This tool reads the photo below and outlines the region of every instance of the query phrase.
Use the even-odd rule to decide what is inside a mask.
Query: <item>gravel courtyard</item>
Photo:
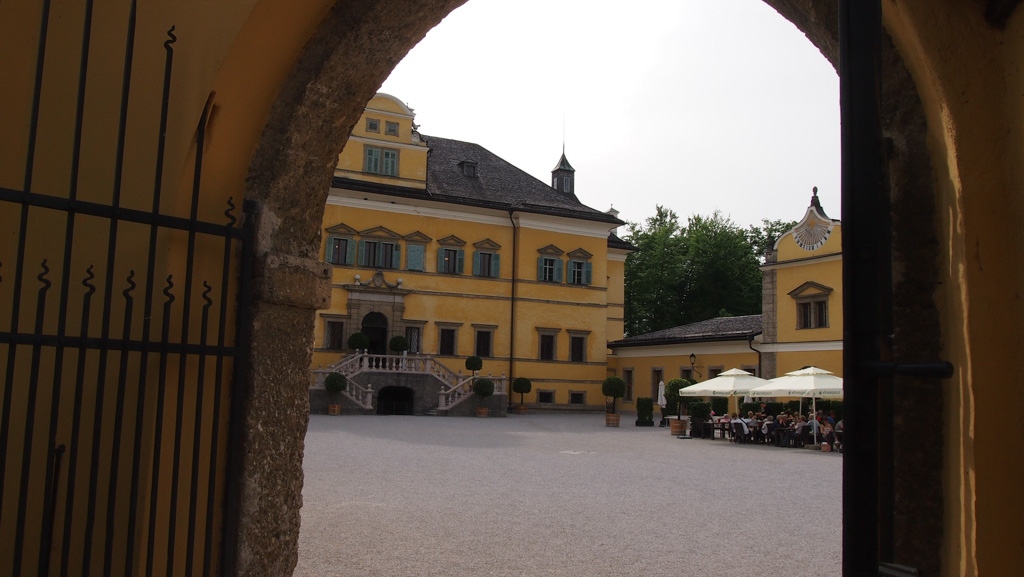
[[[817,451],[734,444],[720,440],[679,440],[663,428],[637,428],[624,415],[622,428],[605,428],[603,414],[583,415],[530,415],[491,419],[395,416],[311,416],[306,438],[304,499],[296,576],[394,577],[561,576],[587,577],[667,574],[700,577],[789,574],[828,576],[841,574],[841,455]]]

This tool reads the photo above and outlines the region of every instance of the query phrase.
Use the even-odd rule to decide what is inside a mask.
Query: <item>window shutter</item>
[[[423,246],[417,245],[409,245],[407,248],[407,269],[411,270],[424,271],[424,254],[425,250]]]
[[[329,263],[333,263],[333,255],[334,243],[335,237],[329,235],[327,238],[325,254],[325,261]]]
[[[357,247],[356,243],[349,239],[347,243],[347,253],[345,259],[344,264],[351,265],[356,262],[356,253]]]
[[[495,278],[500,277],[500,255],[496,253],[492,254],[491,271],[491,276]]]
[[[584,279],[583,283],[586,285],[592,284],[592,263],[588,262],[584,264]]]
[[[537,263],[537,280],[544,280],[544,257],[539,257]]]
[[[563,282],[563,264],[561,259],[556,259],[555,274],[555,282]]]
[[[358,265],[363,266],[367,266],[366,259],[366,241],[360,240],[358,243]]]
[[[462,274],[464,270],[464,250],[460,248],[457,252],[456,270],[454,271],[458,274]]]
[[[444,272],[444,258],[445,250],[443,247],[439,247],[437,254],[437,272]]]
[[[473,251],[472,268],[472,274],[477,276],[481,275],[480,264],[480,251]]]
[[[401,245],[397,243],[393,245],[392,256],[392,268],[399,269],[401,261],[400,259],[401,249]]]

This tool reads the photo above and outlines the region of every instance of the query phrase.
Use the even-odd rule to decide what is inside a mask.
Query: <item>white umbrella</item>
[[[658,405],[663,408],[666,408],[667,402],[665,395],[665,385],[664,381],[660,381],[658,391]]]
[[[769,382],[748,372],[735,368],[724,372],[714,378],[685,387],[679,390],[680,396],[742,396],[750,394],[751,389]]]
[[[843,398],[843,379],[835,376],[832,372],[812,366],[796,371],[789,372],[784,376],[772,379],[766,384],[753,389],[748,393],[753,397],[812,397],[812,410],[816,413],[816,398]],[[815,426],[815,442],[817,445],[817,436],[818,430]]]

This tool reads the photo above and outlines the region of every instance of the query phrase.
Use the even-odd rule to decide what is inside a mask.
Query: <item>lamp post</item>
[[[700,375],[700,373],[696,371],[695,366],[696,359],[696,355],[692,352],[689,357],[690,362],[691,366],[691,376],[697,374],[695,375]]]

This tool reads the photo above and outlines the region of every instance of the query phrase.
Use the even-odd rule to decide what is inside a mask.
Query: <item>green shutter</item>
[[[364,172],[373,173],[380,173],[380,149],[369,147],[365,147],[364,168]]]
[[[454,271],[458,274],[463,274],[464,268],[464,250],[460,248],[457,252],[456,270]]]
[[[333,249],[334,241],[336,237],[328,236],[327,238],[325,254],[325,261],[329,263],[333,262]]]
[[[584,284],[588,285],[592,284],[592,263],[588,262],[584,264]]]
[[[556,259],[555,273],[555,277],[554,282],[563,282],[563,264],[561,259]]]
[[[492,254],[491,271],[491,276],[496,278],[500,277],[500,255],[496,253]]]
[[[393,244],[392,257],[392,268],[399,269],[401,261],[400,258],[401,249],[401,245],[397,243]]]
[[[366,259],[366,241],[360,240],[358,243],[358,266],[367,266]]]
[[[544,257],[539,257],[537,263],[537,280],[544,281]]]
[[[357,244],[350,239],[347,239],[347,252],[344,264],[348,265],[352,265],[356,262],[356,258]]]
[[[439,247],[437,254],[437,267],[436,271],[440,273],[444,271],[444,258],[445,250],[443,247]]]
[[[420,245],[409,245],[407,248],[407,269],[411,270],[424,271],[424,258],[425,248]]]
[[[472,268],[472,274],[476,276],[481,275],[480,264],[480,251],[473,251]]]

